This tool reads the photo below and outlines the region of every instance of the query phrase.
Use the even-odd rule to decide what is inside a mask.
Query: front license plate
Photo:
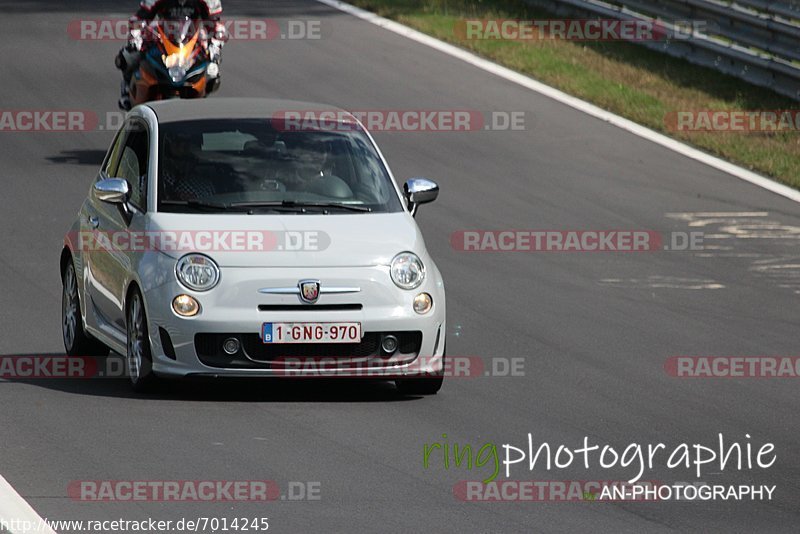
[[[263,343],[359,343],[362,337],[361,328],[361,323],[263,323],[261,335]]]

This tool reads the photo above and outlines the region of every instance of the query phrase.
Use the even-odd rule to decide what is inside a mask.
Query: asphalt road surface
[[[456,132],[379,132],[375,136],[399,180],[422,175],[439,181],[442,192],[438,201],[421,209],[417,219],[448,286],[448,354],[479,357],[485,362],[523,359],[523,376],[480,376],[448,379],[437,397],[403,399],[389,383],[302,381],[181,383],[151,396],[133,394],[125,380],[0,380],[0,472],[42,516],[52,519],[172,519],[199,517],[267,517],[274,532],[620,532],[667,531],[796,532],[800,511],[800,441],[797,379],[681,379],[665,373],[664,362],[671,356],[797,356],[797,302],[800,291],[800,211],[797,204],[691,160],[433,50],[315,2],[303,0],[256,2],[225,0],[226,16],[320,21],[320,40],[231,41],[224,51],[222,96],[259,96],[320,101],[352,109],[457,109],[525,113],[525,130]],[[777,460],[769,469],[707,466],[699,480],[711,484],[776,486],[772,500],[627,502],[463,502],[453,495],[457,481],[485,479],[491,466],[445,468],[439,455],[423,468],[423,445],[433,443],[486,444],[526,446],[529,432],[535,441],[577,448],[585,438],[622,449],[629,443],[715,444],[720,432],[730,441],[774,444]],[[89,188],[113,132],[99,129],[87,132],[0,132],[0,356],[62,353],[58,262],[62,237]],[[119,76],[112,63],[119,41],[75,41],[66,30],[71,20],[129,16],[135,2],[71,0],[3,1],[1,109],[90,109],[102,117],[116,109]],[[558,229],[563,230],[645,229],[662,232],[705,232],[704,250],[636,253],[460,252],[451,246],[450,235],[461,230]],[[274,480],[286,498],[270,502],[84,502],[68,496],[69,484],[80,480]],[[625,480],[632,469],[600,469],[595,459],[587,470],[577,460],[570,469],[529,471],[525,462],[513,466],[514,480]],[[662,458],[644,478],[666,482],[698,480],[692,469],[667,469]],[[313,482],[319,499],[294,501],[287,492],[299,482]]]

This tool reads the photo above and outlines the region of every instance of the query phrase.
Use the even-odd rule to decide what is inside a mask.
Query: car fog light
[[[424,314],[431,310],[432,304],[432,297],[427,293],[420,293],[415,297],[413,306],[416,313],[420,314]]]
[[[389,355],[393,354],[397,350],[398,346],[398,340],[395,336],[391,335],[386,335],[383,339],[381,343],[381,348],[383,352]]]
[[[234,355],[239,352],[240,348],[240,343],[238,339],[233,337],[225,340],[222,347],[224,352],[229,355]]]
[[[196,299],[188,295],[178,295],[173,301],[172,305],[175,312],[177,314],[184,317],[191,317],[197,315],[200,309],[200,306]]]

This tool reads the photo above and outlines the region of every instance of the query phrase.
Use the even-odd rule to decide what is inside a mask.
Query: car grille
[[[204,333],[195,335],[195,349],[198,357],[202,363],[211,367],[226,368],[272,368],[271,363],[283,359],[302,359],[315,360],[323,358],[329,359],[358,360],[382,359],[380,345],[382,337],[386,335],[394,335],[398,340],[398,348],[394,356],[405,356],[412,359],[420,353],[422,342],[422,331],[405,331],[401,332],[367,332],[359,343],[264,344],[257,333],[235,334]],[[223,352],[222,347],[223,341],[233,336],[240,340],[242,347],[238,354],[231,356]]]

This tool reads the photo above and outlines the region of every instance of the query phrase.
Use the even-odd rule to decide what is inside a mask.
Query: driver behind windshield
[[[340,178],[332,173],[329,163],[329,153],[327,144],[323,141],[306,137],[295,140],[288,152],[293,164],[289,169],[283,169],[276,174],[276,178],[285,185],[288,191],[307,192],[326,197],[341,198],[347,198],[352,197],[352,192],[349,186]]]

